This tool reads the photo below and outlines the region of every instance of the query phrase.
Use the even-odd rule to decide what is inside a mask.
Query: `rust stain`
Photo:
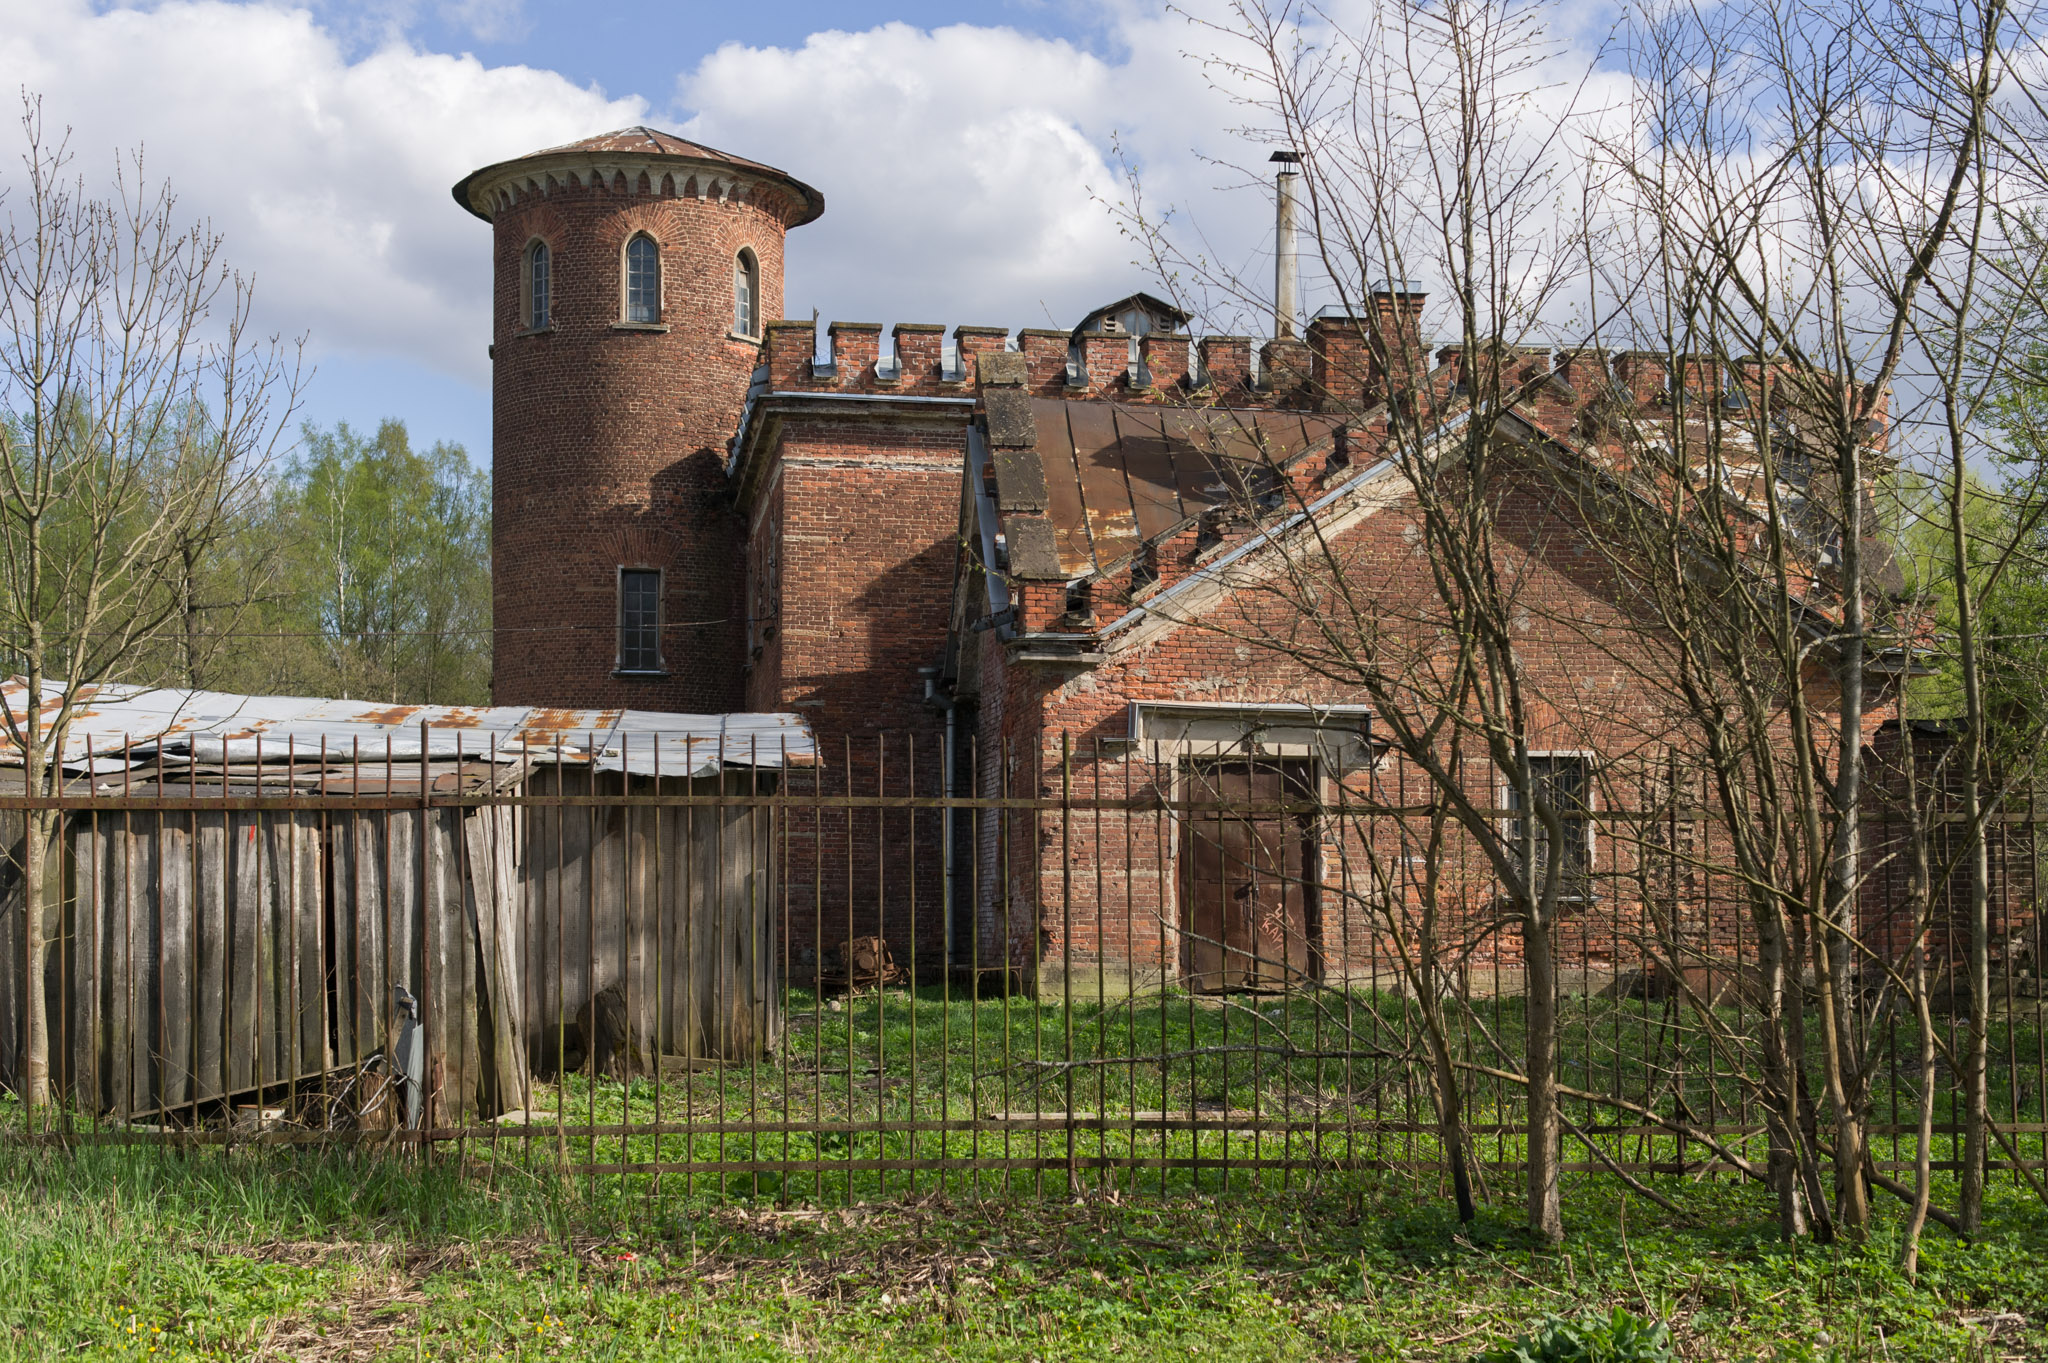
[[[405,725],[424,707],[412,705],[394,705],[382,709],[366,710],[350,717],[351,721],[376,725],[397,726]]]
[[[475,728],[481,725],[486,710],[476,707],[450,707],[445,710],[443,717],[435,721],[435,728]]]
[[[579,733],[586,735],[600,731],[608,731],[615,726],[624,711],[618,710],[584,711],[561,708],[535,708],[520,725],[519,732],[524,736],[552,740],[557,734],[566,737]]]

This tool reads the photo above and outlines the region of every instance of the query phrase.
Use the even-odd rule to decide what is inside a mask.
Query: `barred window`
[[[626,251],[626,279],[625,320],[631,323],[654,323],[659,320],[660,304],[660,287],[658,249],[651,238],[643,234],[634,236],[628,243]]]
[[[526,262],[527,304],[526,324],[529,330],[544,330],[550,323],[551,260],[549,247],[545,242],[535,241],[528,249]]]
[[[663,670],[660,642],[661,628],[661,571],[653,569],[622,569],[619,575],[619,630],[618,671],[630,673],[655,673]]]
[[[1592,832],[1589,759],[1583,755],[1530,755],[1531,777],[1537,799],[1557,812],[1564,840],[1559,852],[1560,897],[1581,900],[1591,893]],[[1525,837],[1531,839],[1532,859],[1528,873],[1537,883],[1531,887],[1540,893],[1540,879],[1547,873],[1550,857],[1549,832],[1544,822],[1531,813],[1513,819],[1510,831],[1518,856]],[[1525,808],[1520,790],[1509,787],[1506,807],[1520,812]]]

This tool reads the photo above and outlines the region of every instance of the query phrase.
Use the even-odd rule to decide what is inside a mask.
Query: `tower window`
[[[759,271],[756,258],[750,250],[743,250],[736,256],[734,274],[734,330],[739,334],[752,337],[758,334]]]
[[[658,250],[652,239],[643,234],[632,237],[626,247],[626,275],[625,320],[631,323],[654,323],[659,320],[660,304],[660,284]]]
[[[660,646],[661,624],[661,571],[656,569],[622,569],[619,573],[619,643],[617,671],[624,673],[658,673],[664,670]]]
[[[546,329],[550,323],[551,281],[551,259],[548,244],[542,241],[535,241],[528,249],[525,262],[526,288],[526,323],[529,330]]]

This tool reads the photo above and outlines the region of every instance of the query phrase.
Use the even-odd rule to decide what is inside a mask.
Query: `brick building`
[[[1415,390],[1447,398],[1474,379],[1473,359],[1447,347],[1415,367],[1422,295],[1404,283],[1374,294],[1371,317],[1318,317],[1301,337],[1187,336],[1185,314],[1141,293],[1093,311],[1070,331],[959,325],[782,321],[784,234],[822,214],[822,196],[786,173],[639,127],[486,167],[456,186],[457,201],[494,227],[494,700],[647,709],[797,711],[815,727],[825,757],[816,788],[857,795],[1112,796],[1171,804],[1193,793],[1273,804],[1387,794],[1410,775],[1377,759],[1369,706],[1284,646],[1302,612],[1260,588],[1305,524],[1345,556],[1357,590],[1390,620],[1423,618],[1429,594],[1400,480],[1377,452]],[[1193,819],[876,807],[788,828],[789,883],[813,899],[788,915],[797,967],[877,924],[920,977],[947,965],[1020,969],[1045,981],[1181,979],[1197,987],[1238,987],[1274,974],[1390,971],[1376,897],[1404,891],[1357,868],[1403,861],[1399,831],[1338,833],[1286,812],[1205,830]],[[1530,640],[1546,763],[1589,793],[1593,771],[1651,770],[1671,720],[1632,678],[1628,639],[1639,636],[1574,517],[1532,491],[1504,511],[1545,610]],[[1514,399],[1510,438],[1543,457],[1581,454],[1590,413],[1624,394],[1649,407],[1702,384],[1655,357],[1503,348],[1491,352]],[[1585,858],[1640,886],[1565,925],[1582,959],[1619,964],[1652,879],[1643,862],[1597,846],[1589,823]],[[1512,973],[1513,945],[1495,935],[1469,959]]]

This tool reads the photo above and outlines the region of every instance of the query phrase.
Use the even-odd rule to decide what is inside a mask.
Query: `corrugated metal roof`
[[[1159,540],[1242,492],[1247,481],[1267,469],[1282,466],[1331,439],[1338,422],[1333,418],[1288,411],[1215,409],[1195,411],[1159,407],[1034,398],[1031,412],[1047,486],[1047,516],[1052,524],[1061,570],[1073,578],[1108,569],[1148,542]]]
[[[105,684],[85,689],[64,748],[65,765],[82,769],[90,752],[95,770],[120,769],[124,751],[131,762],[313,762],[325,749],[330,761],[420,759],[423,725],[429,758],[486,758],[587,764],[599,770],[680,776],[706,774],[723,766],[809,765],[815,758],[815,738],[801,716],[786,714],[693,715],[613,709],[421,706],[317,698],[248,696],[229,693]],[[23,715],[27,686],[18,678],[0,684],[0,697],[12,715]],[[13,744],[0,733],[0,764],[19,765],[22,759]],[[52,710],[61,686],[45,682],[44,709]]]

